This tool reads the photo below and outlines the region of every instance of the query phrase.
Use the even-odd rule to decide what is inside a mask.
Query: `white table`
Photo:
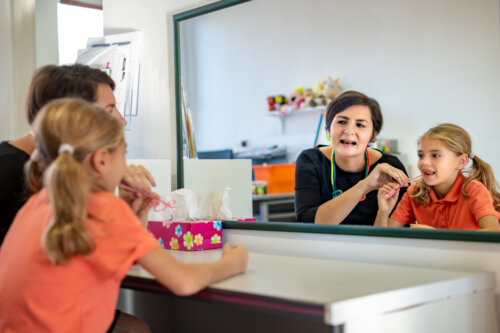
[[[249,265],[246,273],[211,285],[197,296],[212,302],[219,302],[252,308],[267,309],[280,316],[300,316],[319,319],[334,332],[389,332],[395,330],[402,332],[497,332],[493,293],[494,285],[494,274],[485,272],[467,272],[343,261],[337,260],[294,257],[253,252],[249,254]],[[136,288],[144,290],[165,290],[141,267],[136,266],[131,269],[123,284],[123,288]],[[222,253],[219,249],[197,252],[168,251],[182,262],[210,262],[218,259]]]

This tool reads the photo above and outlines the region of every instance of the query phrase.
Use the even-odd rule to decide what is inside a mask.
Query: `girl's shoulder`
[[[112,193],[108,192],[95,192],[91,194],[88,205],[88,212],[94,216],[98,217],[104,220],[108,220],[109,218],[113,217],[118,214],[121,215],[130,211],[133,213],[129,205],[121,198]]]
[[[489,190],[487,188],[483,183],[478,180],[472,180],[466,185],[464,189],[467,194],[470,195],[479,195],[477,194],[485,193],[489,194]]]

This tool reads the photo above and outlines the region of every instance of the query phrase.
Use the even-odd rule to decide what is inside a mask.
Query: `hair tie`
[[[62,143],[59,148],[58,151],[58,155],[60,155],[64,152],[70,152],[68,153],[72,154],[74,153],[74,149],[72,145],[71,144],[63,143]]]
[[[476,156],[474,152],[471,152],[469,155],[470,159],[472,159]]]
[[[39,162],[40,158],[39,160],[39,154],[38,149],[35,149],[30,156],[30,160],[33,162]]]

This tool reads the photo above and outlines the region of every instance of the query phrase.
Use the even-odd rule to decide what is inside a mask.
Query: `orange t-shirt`
[[[490,192],[481,182],[475,180],[470,182],[465,188],[466,192],[470,197],[465,199],[461,191],[465,178],[460,172],[455,182],[448,194],[442,199],[438,199],[432,187],[430,189],[430,194],[431,202],[426,206],[417,204],[410,196],[414,189],[415,185],[410,186],[397,206],[391,218],[403,224],[413,223],[416,221],[421,224],[429,225],[435,228],[445,229],[475,230],[480,229],[478,221],[481,218],[488,215],[493,215],[500,219],[500,213],[495,210]]]
[[[41,244],[43,233],[52,219],[52,214],[47,192],[43,190],[33,196],[18,213],[0,249],[0,332],[105,332],[113,321],[120,283],[136,260],[159,246],[158,242],[147,232],[129,206],[121,199],[108,192],[95,193],[91,195],[88,207],[88,213],[99,218],[101,222],[88,219],[85,223],[95,242],[95,251],[88,257],[77,256],[72,258],[68,265],[52,265]]]

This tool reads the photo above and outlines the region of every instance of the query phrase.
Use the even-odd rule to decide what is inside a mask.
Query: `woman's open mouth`
[[[357,142],[355,141],[343,139],[341,139],[340,142],[342,145],[352,146],[356,146],[357,144]]]

